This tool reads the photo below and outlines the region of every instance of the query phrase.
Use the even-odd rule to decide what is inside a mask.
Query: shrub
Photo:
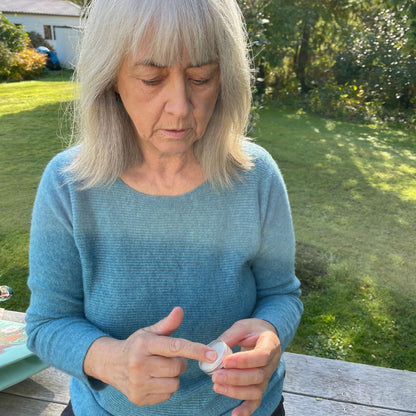
[[[19,28],[13,24],[9,22],[7,18],[0,12],[0,41],[4,43],[8,49],[12,52],[20,52],[24,50],[27,44],[28,36]]]
[[[37,77],[42,71],[45,66],[46,62],[46,56],[42,54],[37,53],[34,49],[25,49],[25,50],[14,55],[12,59],[12,63],[9,69],[8,78],[14,80],[19,81],[25,79],[33,79]]]
[[[332,78],[322,85],[312,90],[304,97],[306,107],[316,113],[325,117],[334,117],[342,119],[360,121],[371,121],[376,117],[381,110],[382,104],[374,99],[370,101],[368,98],[368,86],[365,84],[358,84],[354,81],[340,85]]]
[[[32,31],[28,33],[29,39],[30,37],[30,42],[34,49],[40,46],[44,46],[53,51],[56,52],[53,46],[48,42],[38,33],[34,31]]]
[[[416,91],[416,55],[404,51],[410,50],[408,36],[411,30],[407,16],[399,11],[382,10],[368,12],[362,19],[364,25],[362,30],[353,32],[348,39],[344,50],[337,55],[333,70],[338,84],[355,83],[365,85],[365,102],[375,104],[383,118],[394,112],[403,113],[414,111],[414,99]]]
[[[2,41],[0,41],[0,78],[6,78],[8,74],[8,70],[11,64],[13,56],[13,54],[7,46],[6,42]]]

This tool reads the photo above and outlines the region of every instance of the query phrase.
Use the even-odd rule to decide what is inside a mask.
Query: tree
[[[347,82],[359,84],[365,86],[366,92],[366,100],[376,102],[385,107],[392,108],[410,108],[413,104],[416,92],[416,55],[413,48],[408,45],[413,41],[409,34],[410,28],[408,16],[404,11],[403,7],[389,9],[369,10],[362,16],[359,29],[353,32],[347,40],[342,51],[338,56],[334,69],[338,82],[343,84]]]
[[[8,20],[3,14],[4,13],[0,12],[0,40],[9,51],[14,52],[19,52],[24,50],[26,46],[27,41],[27,37],[22,30],[10,22]]]
[[[36,53],[34,49],[27,48],[29,41],[28,35],[15,25],[9,22],[7,18],[0,12],[0,78],[18,80],[33,78],[39,75],[46,63],[46,58],[40,54]]]
[[[356,5],[353,1],[345,0],[294,0],[289,2],[285,0],[272,0],[266,9],[270,22],[268,26],[266,35],[271,46],[267,54],[269,62],[273,65],[281,65],[285,58],[290,57],[292,62],[292,68],[301,87],[302,93],[306,93],[315,86],[312,71],[312,65],[323,62],[320,57],[333,55],[337,45],[337,40],[344,34],[343,29]],[[326,59],[326,66],[330,66]]]
[[[0,12],[0,77],[4,77],[8,75],[8,70],[12,64],[13,57],[15,53],[20,52],[24,50],[27,43],[27,38],[21,29],[17,27],[13,24],[9,22],[7,18]]]

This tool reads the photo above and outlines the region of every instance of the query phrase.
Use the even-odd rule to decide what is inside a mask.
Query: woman
[[[236,0],[95,0],[89,12],[77,71],[81,87],[78,113],[79,144],[55,157],[44,171],[34,207],[31,236],[29,285],[33,295],[27,314],[28,346],[43,359],[71,375],[71,404],[64,414],[87,415],[283,415],[282,392],[284,365],[280,355],[294,336],[302,311],[298,281],[294,274],[294,239],[287,196],[279,170],[269,154],[243,137],[250,108],[250,76],[244,28]],[[200,370],[197,361],[214,363],[218,353],[206,345],[217,337],[241,351],[224,359],[223,368],[215,371],[211,378]]]

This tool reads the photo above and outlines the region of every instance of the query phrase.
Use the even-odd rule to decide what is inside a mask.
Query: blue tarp
[[[60,63],[58,58],[54,51],[53,51],[48,48],[43,46],[40,46],[36,48],[37,53],[38,52],[47,55],[47,62],[46,66],[51,69],[61,69]]]

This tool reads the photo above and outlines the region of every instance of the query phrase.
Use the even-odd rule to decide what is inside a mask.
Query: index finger
[[[217,352],[213,349],[201,343],[196,343],[185,339],[165,336],[158,336],[156,342],[152,342],[149,347],[149,353],[167,357],[181,357],[210,363],[215,361],[217,358]]]

